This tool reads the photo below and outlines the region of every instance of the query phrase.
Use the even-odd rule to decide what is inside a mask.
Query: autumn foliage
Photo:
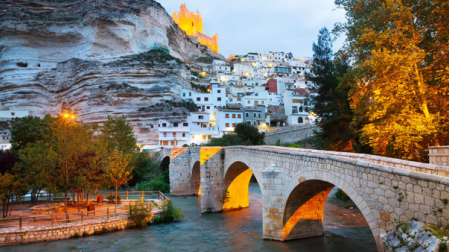
[[[413,160],[426,160],[427,146],[449,145],[448,135],[449,123],[448,113],[449,98],[449,2],[441,0],[425,1],[421,0],[403,1],[386,0],[382,1],[372,0],[365,1],[355,0],[336,0],[336,5],[346,10],[347,23],[336,25],[334,32],[346,32],[347,42],[343,53],[352,59],[352,67],[348,74],[352,87],[350,94],[350,106],[354,113],[353,124],[360,126],[361,141],[371,146],[375,154]]]

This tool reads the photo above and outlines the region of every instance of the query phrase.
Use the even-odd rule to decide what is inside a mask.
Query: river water
[[[222,251],[278,251],[282,250],[291,251],[316,252],[324,251],[328,252],[371,251],[377,251],[376,244],[369,227],[348,228],[327,230],[324,236],[284,242],[262,240],[262,197],[260,189],[257,183],[250,183],[249,189],[250,195],[250,208],[230,212],[209,214],[200,214],[200,198],[191,196],[183,197],[171,197],[176,206],[181,207],[185,217],[181,222],[153,225],[143,229],[133,229],[95,236],[90,236],[82,238],[5,247],[0,247],[0,251],[22,252],[43,251],[137,251]]]

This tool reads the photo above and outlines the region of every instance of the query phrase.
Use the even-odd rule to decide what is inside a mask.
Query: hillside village
[[[304,59],[294,58],[291,53],[277,52],[271,52],[266,54],[256,53],[249,53],[245,55],[234,55],[230,57],[226,61],[217,59],[204,59],[193,62],[187,62],[190,72],[191,83],[200,87],[196,90],[182,89],[180,96],[184,101],[193,102],[197,106],[198,112],[191,112],[185,121],[173,122],[166,120],[161,120],[157,126],[159,130],[159,147],[177,147],[204,143],[208,140],[234,131],[234,127],[239,123],[244,123],[258,128],[260,132],[269,131],[270,127],[281,127],[314,124],[316,119],[312,111],[312,96],[315,94],[307,90],[307,82],[304,77],[305,72],[310,72],[310,58]]]

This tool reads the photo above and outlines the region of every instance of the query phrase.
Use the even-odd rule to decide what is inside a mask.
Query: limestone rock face
[[[179,92],[183,88],[191,88],[186,79],[188,72],[185,65],[173,60],[162,62],[139,60],[129,56],[152,50],[154,44],[158,43],[169,47],[172,56],[187,61],[209,56],[223,58],[185,34],[173,21],[160,4],[152,0],[61,0],[57,1],[43,0],[8,0],[0,2],[0,110],[28,110],[31,115],[42,116],[48,113],[55,115],[64,100],[77,112],[79,120],[89,123],[102,123],[109,114],[123,114],[131,120],[135,128],[139,143],[157,144],[157,119],[172,118],[171,111],[152,113],[137,111],[142,107],[153,105],[164,100],[180,100]]]

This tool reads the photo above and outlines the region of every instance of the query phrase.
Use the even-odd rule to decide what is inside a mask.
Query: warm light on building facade
[[[172,17],[173,15],[173,20],[177,23],[180,28],[185,31],[188,36],[198,37],[200,43],[207,46],[213,51],[218,54],[218,34],[216,34],[212,37],[209,37],[203,34],[202,18],[199,12],[196,13],[188,11],[187,7],[182,3],[180,7],[180,12],[173,12]]]

